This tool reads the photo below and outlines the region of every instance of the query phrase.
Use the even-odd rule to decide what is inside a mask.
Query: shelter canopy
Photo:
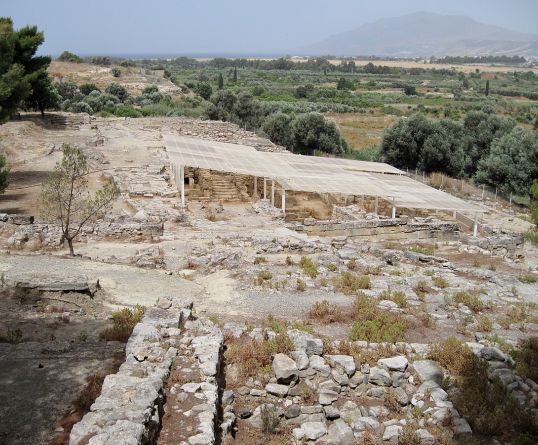
[[[306,156],[289,153],[262,152],[248,146],[197,139],[171,134],[163,134],[164,142],[172,164],[205,169],[274,179],[286,190],[349,195],[379,197],[389,201],[398,207],[422,209],[471,211],[476,212],[483,211],[478,207],[446,193],[409,178],[403,171],[384,163],[358,161],[335,158]]]

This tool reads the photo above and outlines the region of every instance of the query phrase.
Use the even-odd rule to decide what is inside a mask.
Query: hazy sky
[[[391,17],[419,11],[466,15],[482,22],[507,27],[520,32],[538,33],[538,0],[286,0],[193,0],[187,1],[169,0],[0,0],[0,16],[11,16],[17,27],[33,23],[44,31],[46,40],[40,52],[55,55],[66,49],[80,54],[168,53],[179,54],[206,53],[284,53],[288,50],[320,40],[330,35],[355,28],[362,24],[384,17]]]

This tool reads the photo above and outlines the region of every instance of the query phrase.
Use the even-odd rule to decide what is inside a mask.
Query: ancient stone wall
[[[318,220],[310,218],[305,220],[302,224],[297,223],[289,226],[297,231],[308,233],[309,235],[336,236],[346,235],[352,237],[367,237],[372,240],[379,236],[385,239],[402,239],[406,238],[427,239],[433,238],[442,239],[455,239],[459,231],[458,227],[455,223],[445,222],[431,218],[424,219],[420,218],[410,219],[403,218],[385,219],[339,220]]]

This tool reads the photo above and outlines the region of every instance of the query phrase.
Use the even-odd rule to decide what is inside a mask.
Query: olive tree
[[[67,241],[71,255],[74,255],[73,242],[87,223],[93,222],[104,216],[105,212],[110,209],[118,194],[118,189],[113,182],[109,181],[92,195],[89,190],[87,177],[90,172],[85,154],[78,148],[64,143],[62,148],[63,152],[62,160],[58,162],[43,186],[41,199],[43,219],[60,227],[62,234],[62,243]]]

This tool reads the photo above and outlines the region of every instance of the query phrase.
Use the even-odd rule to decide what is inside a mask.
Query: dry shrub
[[[294,348],[293,342],[287,334],[277,334],[273,339],[269,340],[258,341],[247,336],[244,336],[231,342],[226,353],[227,362],[239,365],[240,374],[242,378],[254,377],[261,373],[268,371],[271,364],[273,355],[279,353],[289,354]]]
[[[381,293],[378,297],[379,300],[389,300],[395,302],[398,306],[399,308],[403,308],[407,307],[407,302],[405,293],[401,291],[396,291],[386,290]]]
[[[379,266],[366,266],[362,268],[362,273],[365,275],[381,275],[382,273],[382,268]]]
[[[271,280],[273,276],[271,272],[266,270],[263,270],[258,273],[256,280],[257,285],[261,286],[265,284],[266,281]]]
[[[417,283],[417,284],[413,289],[416,294],[421,301],[424,301],[427,294],[429,294],[433,289],[428,285],[426,281],[422,280]]]
[[[339,277],[334,278],[333,283],[336,289],[341,292],[348,295],[354,293],[359,290],[364,289],[371,289],[371,282],[369,276],[365,275],[359,276],[348,271],[342,273]]]
[[[100,332],[100,338],[101,338],[107,341],[116,341],[127,342],[132,333],[133,329],[142,318],[145,310],[144,306],[136,305],[133,309],[127,308],[122,309],[113,313],[112,318],[113,325]]]
[[[357,267],[356,258],[352,257],[347,263],[347,268],[352,271],[354,271],[356,268]]]
[[[455,303],[462,303],[474,312],[476,313],[480,312],[486,308],[486,306],[480,298],[475,292],[465,291],[457,292],[453,297]]]
[[[376,435],[368,430],[362,432],[360,437],[357,441],[357,445],[378,445],[381,443],[380,442]]]
[[[302,292],[304,292],[306,289],[306,283],[302,280],[298,278],[297,277],[296,283],[296,287],[297,291]]]
[[[420,438],[415,432],[418,428],[418,424],[414,423],[409,423],[403,427],[400,433],[398,443],[400,445],[420,445]]]
[[[538,381],[538,337],[533,337],[526,339],[522,339],[519,341],[518,348],[513,351],[512,355],[516,363],[516,370],[522,375],[535,381]]]
[[[257,265],[262,263],[266,263],[267,261],[267,259],[263,256],[256,256],[254,260],[254,264]]]
[[[443,289],[447,288],[449,285],[448,281],[442,277],[432,277],[433,284],[437,287]]]
[[[428,355],[428,358],[438,362],[447,369],[450,373],[458,375],[462,373],[473,356],[471,350],[460,340],[454,337],[450,337],[442,342],[432,346]]]
[[[99,373],[88,376],[86,380],[87,382],[77,398],[74,402],[75,407],[79,410],[85,412],[89,411],[91,406],[100,394],[103,382],[107,374]]]
[[[492,328],[493,328],[493,324],[490,318],[489,318],[485,316],[480,318],[478,323],[477,330],[480,332],[491,332]]]
[[[344,322],[349,320],[349,311],[346,312],[344,308],[340,306],[330,303],[326,300],[322,300],[324,301],[314,303],[308,312],[307,317],[320,323],[327,324],[340,322]]]

